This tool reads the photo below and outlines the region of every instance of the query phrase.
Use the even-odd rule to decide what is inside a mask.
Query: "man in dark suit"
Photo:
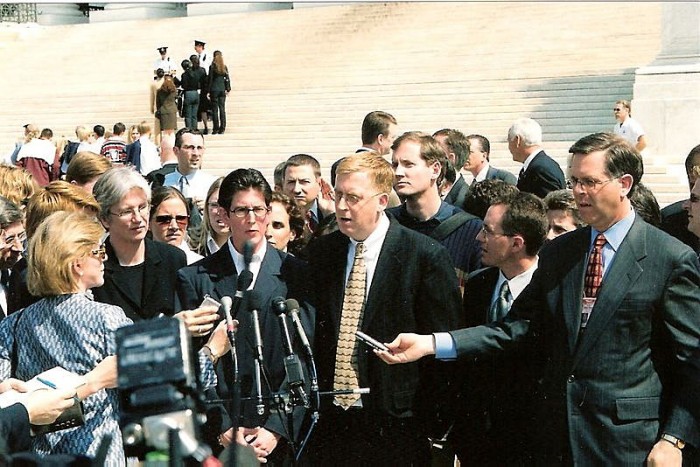
[[[389,163],[376,153],[370,152],[346,157],[338,167],[335,190],[336,213],[340,231],[319,238],[311,245],[310,266],[317,318],[315,342],[320,389],[324,391],[369,388],[370,394],[323,398],[320,422],[309,450],[311,465],[427,465],[430,461],[428,422],[435,414],[434,402],[442,402],[440,377],[447,369],[431,362],[395,367],[387,367],[372,353],[371,348],[355,339],[354,332],[360,330],[381,341],[402,330],[418,332],[448,328],[459,321],[460,303],[456,279],[447,251],[434,240],[405,228],[384,214],[395,175]]]
[[[461,169],[467,164],[470,152],[469,142],[463,133],[458,130],[450,129],[441,129],[434,133],[433,137],[438,142],[445,152],[448,160],[452,163],[455,173],[455,180],[449,191],[442,200],[460,209],[464,209],[464,203],[470,187],[464,178],[461,173]]]
[[[521,353],[510,358],[501,355],[461,362],[459,401],[454,427],[449,440],[463,465],[518,465],[528,462],[529,443],[526,435],[529,430],[529,404],[534,382],[528,372],[530,362],[526,355]],[[467,328],[503,320],[513,302],[529,283],[538,265],[538,251],[545,241],[548,224],[544,206],[541,200],[532,194],[519,192],[495,200],[487,212],[482,229],[477,238],[483,247],[482,263],[491,267],[472,272],[466,281],[463,305]]]
[[[517,181],[516,177],[511,173],[505,170],[496,168],[490,165],[490,142],[486,137],[477,134],[473,134],[466,137],[469,143],[469,154],[464,168],[471,172],[474,177],[474,184],[483,180],[490,180],[495,179],[502,180],[509,184],[516,185]]]
[[[381,354],[387,362],[410,361],[435,352],[438,357],[471,357],[521,349],[521,344],[532,343],[538,351],[536,358],[541,371],[533,405],[535,412],[532,429],[537,465],[567,464],[582,465],[640,465],[647,461],[652,465],[680,465],[686,443],[696,448],[699,441],[697,421],[690,410],[697,405],[696,378],[687,377],[697,370],[697,351],[700,338],[700,268],[696,254],[684,244],[642,221],[632,210],[629,196],[643,174],[642,156],[620,138],[604,132],[583,137],[571,147],[573,192],[582,218],[590,225],[550,241],[541,251],[539,267],[526,291],[515,301],[505,321],[451,332],[443,342],[443,336],[402,335],[389,345],[393,352]]]
[[[270,246],[264,237],[270,217],[271,188],[260,172],[254,169],[239,169],[227,174],[219,190],[219,202],[231,231],[231,236],[227,244],[214,254],[178,271],[177,279],[180,302],[184,308],[196,308],[207,295],[220,302],[223,296],[231,297],[236,293],[238,276],[247,266],[243,254],[246,241],[252,246],[253,256],[248,269],[254,274],[250,288],[261,294],[259,316],[263,345],[263,359],[270,391],[283,391],[282,383],[285,378],[284,358],[286,354],[278,317],[272,309],[271,302],[274,297],[292,297],[303,303],[306,297],[306,280],[308,276],[305,263]],[[241,408],[242,420],[237,435],[233,431],[227,414],[214,426],[207,427],[226,445],[237,441],[241,444],[251,444],[259,460],[274,464],[284,459],[286,430],[286,415],[271,408],[270,415],[256,419],[252,412],[253,404],[244,404]],[[240,375],[241,393],[243,397],[254,396],[254,332],[250,310],[245,309],[234,316],[239,322],[236,341]],[[232,361],[228,356],[212,355],[219,378],[217,389],[221,398],[230,398],[233,370]],[[310,337],[313,329],[313,310],[307,305],[300,314]],[[295,411],[295,429],[299,429],[304,415],[303,409]],[[270,392],[264,387],[265,397],[270,397]]]
[[[665,207],[661,210],[662,220],[661,229],[685,243],[696,251],[700,252],[700,242],[695,234],[688,230],[688,212],[683,208],[688,200],[681,200]],[[694,168],[700,167],[700,145],[696,145],[689,153],[685,160],[685,166],[690,192],[692,190],[697,178],[694,174]]]
[[[535,120],[528,118],[520,118],[513,123],[508,132],[508,146],[514,161],[523,163],[517,183],[517,187],[522,191],[532,193],[543,199],[551,191],[565,188],[566,184],[564,175],[558,163],[546,154],[542,148],[542,130],[540,126]]]

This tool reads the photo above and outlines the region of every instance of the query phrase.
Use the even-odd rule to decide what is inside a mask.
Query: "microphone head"
[[[282,297],[276,297],[272,299],[271,303],[273,312],[277,315],[281,314],[285,314],[287,310],[287,306],[284,298]]]
[[[237,291],[243,291],[247,290],[250,286],[253,280],[253,273],[249,270],[244,270],[239,275],[237,281]]]
[[[249,240],[244,243],[243,250],[243,252],[244,262],[246,266],[246,271],[252,261],[253,253],[253,246],[252,242]]]
[[[295,299],[291,298],[286,300],[286,306],[289,312],[299,311],[300,306],[298,301]]]
[[[247,293],[248,310],[250,311],[257,310],[261,310],[262,298],[260,291],[252,290]]]
[[[232,301],[231,297],[227,296],[225,296],[221,298],[221,303],[224,310],[228,310],[230,311],[232,307]]]

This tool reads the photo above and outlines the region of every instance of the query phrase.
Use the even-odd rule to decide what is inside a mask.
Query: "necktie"
[[[352,268],[346,285],[342,308],[334,377],[334,390],[347,389],[354,389],[359,387],[358,367],[358,347],[355,332],[360,328],[365,301],[366,271],[363,255],[364,251],[364,244],[360,241],[356,247]],[[361,397],[357,394],[335,396],[335,401],[346,410]]]
[[[315,233],[318,226],[318,223],[312,211],[308,210],[306,213],[306,224],[308,228],[311,233]]]
[[[501,286],[499,291],[499,295],[490,308],[489,319],[490,322],[498,321],[504,318],[507,314],[511,305],[511,295],[508,283],[508,281],[504,281]]]
[[[186,198],[190,198],[189,191],[189,182],[186,176],[184,176],[184,175],[180,177],[179,182],[179,189],[182,195]]]
[[[584,297],[592,298],[596,297],[601,286],[603,273],[602,250],[607,241],[602,233],[600,233],[595,237],[594,245],[589,257],[584,280]]]

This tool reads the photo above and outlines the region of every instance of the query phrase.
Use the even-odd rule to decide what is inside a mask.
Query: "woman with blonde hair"
[[[0,195],[5,197],[22,209],[24,209],[32,195],[40,188],[30,173],[24,169],[16,166],[0,165]]]
[[[219,194],[219,190],[224,177],[219,177],[210,187],[207,193],[205,209],[197,244],[196,249],[197,253],[203,256],[208,256],[219,250],[226,242],[230,235],[230,229],[224,218],[225,214],[220,207],[218,202]]]
[[[209,82],[209,97],[212,105],[213,123],[213,129],[212,134],[224,134],[226,126],[226,113],[225,106],[226,98],[231,89],[230,81],[230,77],[221,52],[217,50],[214,52],[212,65],[210,66],[208,78]]]
[[[49,369],[60,367],[84,377],[85,384],[78,387],[78,398],[83,399],[84,425],[34,437],[31,448],[40,455],[62,453],[96,455],[103,436],[110,435],[112,439],[106,461],[107,465],[125,465],[119,426],[119,403],[116,389],[103,389],[116,387],[116,367],[113,356],[117,352],[114,333],[118,328],[132,323],[119,307],[93,301],[89,289],[102,285],[104,278],[105,247],[103,243],[104,229],[96,219],[79,212],[56,212],[42,222],[29,243],[28,268],[28,282],[30,293],[44,298],[0,322],[0,379],[15,377],[22,380],[28,380]]]

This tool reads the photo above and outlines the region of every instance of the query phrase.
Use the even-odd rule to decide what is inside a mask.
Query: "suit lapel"
[[[106,241],[106,251],[109,259],[104,263],[105,271],[104,277],[106,282],[111,282],[113,288],[117,290],[124,301],[128,302],[135,309],[140,310],[142,306],[141,303],[137,303],[133,298],[130,292],[122,287],[122,284],[114,280],[114,272],[119,263],[116,253],[110,241]],[[145,292],[145,287],[142,294],[142,297]]]
[[[383,309],[381,301],[382,297],[391,297],[396,295],[386,289],[392,286],[392,281],[383,279],[388,278],[398,278],[403,276],[400,274],[401,264],[401,258],[398,252],[402,246],[399,237],[398,221],[391,219],[391,223],[380,251],[366,303],[362,321],[362,329],[367,329],[375,315]]]
[[[160,264],[163,260],[159,251],[154,246],[153,241],[147,238],[145,241],[145,250],[144,273],[143,290],[142,295],[143,305],[153,303],[155,302],[151,301],[151,295],[155,295],[154,299],[163,292],[154,286],[158,283],[157,279],[159,276]]]
[[[637,280],[643,271],[639,261],[646,256],[646,239],[643,222],[637,218],[615,256],[612,264],[606,273],[594,307],[591,314],[587,327],[581,338],[577,349],[574,355],[573,368],[587,354],[609,324],[630,288]]]
[[[340,322],[345,285],[345,277],[347,264],[347,257],[350,241],[348,237],[338,232],[337,241],[333,249],[338,253],[333,255],[329,255],[328,262],[320,262],[326,267],[326,271],[316,272],[318,274],[329,274],[330,278],[327,288],[329,309],[334,311],[328,314],[333,323],[336,339],[339,333]]]
[[[229,296],[233,296],[236,290],[238,274],[227,243],[213,255],[209,274],[211,281],[213,285],[213,289],[218,297]]]
[[[268,245],[267,250],[259,271],[254,288],[256,291],[260,291],[263,296],[270,297],[282,296],[286,295],[285,291],[281,286],[280,277],[282,264],[282,260],[279,251]]]
[[[590,228],[583,228],[578,235],[571,253],[571,257],[579,259],[566,272],[562,284],[562,302],[564,318],[567,333],[569,350],[572,355],[576,348],[581,322],[583,287],[584,277],[591,232]]]

